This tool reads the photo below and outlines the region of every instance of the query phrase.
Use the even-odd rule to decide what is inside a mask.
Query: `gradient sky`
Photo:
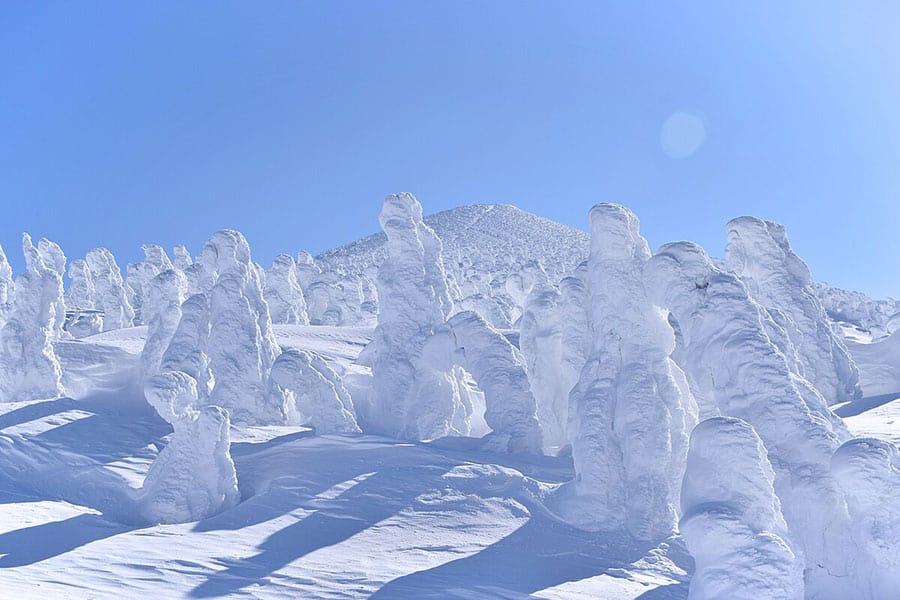
[[[462,2],[228,2],[7,2],[0,12],[0,241],[16,268],[21,266],[20,231],[59,242],[71,259],[98,245],[110,247],[122,266],[141,257],[141,243],[186,244],[196,252],[210,233],[225,226],[241,229],[251,242],[255,258],[267,266],[277,252],[318,251],[373,233],[384,194],[413,191],[429,213],[469,203],[508,203],[583,229],[590,206],[601,201],[621,202],[636,211],[652,247],[677,238],[694,240],[721,256],[726,220],[745,213],[781,221],[817,279],[880,296],[900,293],[900,2]]]

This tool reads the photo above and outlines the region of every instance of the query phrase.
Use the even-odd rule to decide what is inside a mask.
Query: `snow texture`
[[[271,381],[290,393],[289,403],[297,414],[300,423],[312,425],[317,434],[346,433],[354,433],[361,432],[355,417],[352,398],[335,371],[319,356],[311,352],[289,349],[281,353],[273,364],[270,375]]]
[[[689,600],[800,600],[804,599],[803,564],[792,551],[779,501],[773,488],[774,474],[762,441],[750,425],[738,418],[714,417],[700,423],[692,432],[681,498],[682,514],[680,530],[695,561],[695,571],[690,584]]]
[[[683,374],[670,357],[676,343],[665,313],[648,299],[642,272],[650,253],[646,240],[640,236],[638,218],[623,206],[601,203],[590,210],[591,252],[587,268],[591,321],[594,337],[588,359],[571,394],[569,427],[576,477],[563,491],[562,511],[572,523],[587,529],[625,529],[638,540],[662,540],[675,530],[680,482],[688,445],[688,433],[696,421],[696,409]]]
[[[862,395],[858,370],[842,342],[832,328],[812,285],[812,279],[808,266],[792,250],[783,225],[753,217],[740,217],[727,224],[728,240],[725,256],[726,266],[745,281],[752,296],[769,311],[782,315],[786,321],[783,325],[798,356],[801,368],[799,374],[813,384],[830,404],[857,399]]]

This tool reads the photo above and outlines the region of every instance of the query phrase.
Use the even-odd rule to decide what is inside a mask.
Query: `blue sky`
[[[16,267],[20,267],[20,231],[58,240],[71,259],[100,244],[114,251],[121,266],[140,257],[140,243],[187,244],[194,252],[214,230],[233,226],[248,235],[256,259],[267,265],[276,253],[327,249],[375,231],[381,199],[388,193],[411,190],[429,213],[468,203],[508,203],[583,229],[590,206],[603,200],[624,203],[637,213],[653,247],[674,239],[694,239],[719,256],[725,244],[724,223],[735,215],[752,214],[785,222],[794,245],[820,279],[879,296],[900,296],[900,170],[900,3],[892,2],[373,2],[196,2],[8,3],[0,15],[0,241]],[[672,114],[703,127],[662,131]]]

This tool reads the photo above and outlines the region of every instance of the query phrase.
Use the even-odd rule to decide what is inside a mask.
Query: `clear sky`
[[[243,230],[263,265],[279,252],[318,251],[373,233],[384,194],[413,191],[429,213],[468,203],[508,203],[583,229],[589,207],[602,200],[627,204],[638,214],[651,245],[691,238],[721,256],[726,220],[745,213],[781,221],[818,279],[879,296],[900,294],[900,2],[609,2],[592,1],[228,2],[7,2],[0,11],[0,241],[16,267],[21,267],[20,232],[56,240],[73,259],[95,245],[109,246],[122,265],[140,258],[140,243],[187,244],[195,253],[209,234],[225,226]]]

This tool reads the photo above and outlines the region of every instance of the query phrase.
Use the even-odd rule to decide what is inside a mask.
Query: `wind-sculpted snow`
[[[642,271],[650,253],[646,240],[640,236],[638,218],[623,206],[601,203],[590,210],[591,252],[587,268],[587,282],[590,293],[589,314],[594,336],[588,359],[571,394],[569,428],[576,479],[561,490],[560,510],[574,524],[587,529],[605,530],[625,529],[638,540],[661,540],[675,530],[680,481],[688,444],[688,433],[696,421],[696,409],[683,374],[670,357],[675,345],[674,334],[664,312],[652,304],[645,289]]]
[[[309,424],[314,427],[317,434],[342,433],[352,433],[361,431],[356,421],[352,399],[336,372],[328,366],[321,357],[310,352],[290,349],[281,353],[273,364],[270,375],[271,381],[289,392],[289,405],[298,413],[300,422]]]
[[[536,415],[535,401],[530,388],[522,355],[503,335],[488,325],[476,312],[460,312],[451,318],[448,324],[457,348],[456,353],[461,366],[473,376],[479,387],[484,392],[485,420],[491,431],[485,441],[486,447],[500,451],[534,454],[541,454],[542,434]]]
[[[164,354],[177,330],[182,314],[181,306],[186,294],[187,282],[183,272],[172,269],[164,270],[145,285],[146,294],[142,311],[148,330],[141,358],[142,373],[145,378],[155,375],[158,371]],[[197,376],[197,372],[193,368],[190,372]]]
[[[798,355],[802,370],[798,373],[814,385],[830,404],[848,401],[861,397],[858,370],[844,345],[835,333],[815,292],[809,268],[792,250],[783,225],[751,217],[740,217],[729,222],[727,226],[726,266],[744,280],[754,298],[768,310],[781,312],[786,320],[784,327]]]
[[[831,453],[849,436],[841,420],[827,409],[823,398],[801,378],[789,370],[785,358],[768,337],[763,322],[769,315],[752,299],[745,284],[734,275],[716,267],[701,247],[687,241],[664,245],[646,266],[656,302],[669,308],[681,334],[683,347],[679,355],[703,417],[719,414],[739,418],[751,424],[765,444],[776,475],[775,486],[794,541],[808,568],[807,584],[818,590],[833,586],[840,590],[849,567],[844,547],[848,531],[843,495],[829,472]]]
[[[0,330],[0,401],[7,402],[52,398],[63,395],[64,391],[61,378],[61,368],[53,347],[57,311],[64,309],[57,265],[47,266],[38,251],[33,245],[30,237],[27,233],[23,235],[23,249],[26,259],[26,271],[15,280],[15,293],[12,307],[7,320]]]
[[[700,423],[692,432],[681,498],[683,516],[680,522],[680,530],[695,561],[695,570],[690,585],[689,600],[804,600],[803,564],[792,551],[779,501],[773,488],[774,474],[763,443],[749,424],[738,419],[717,417]]]
[[[228,412],[216,406],[205,406],[200,403],[196,381],[189,375],[178,371],[161,373],[149,379],[145,386],[145,396],[161,417],[173,426],[174,432],[166,446],[151,465],[140,493],[139,502],[142,517],[152,523],[181,523],[199,520],[234,506],[240,501],[235,468],[230,455],[229,420]]]
[[[94,308],[103,311],[103,331],[132,326],[135,314],[128,298],[120,270],[111,252],[105,248],[94,248],[87,253],[85,260],[89,268],[94,289]]]
[[[834,454],[831,465],[832,472],[845,493],[852,523],[852,540],[846,541],[849,547],[853,541],[860,553],[855,564],[858,591],[854,597],[863,600],[877,600],[895,597],[900,589],[900,452],[895,445],[881,440],[869,438],[858,438],[845,443]]]
[[[272,322],[278,324],[309,324],[306,304],[302,288],[297,280],[296,265],[291,255],[281,254],[275,258],[271,267],[267,273],[264,295],[269,307]]]

